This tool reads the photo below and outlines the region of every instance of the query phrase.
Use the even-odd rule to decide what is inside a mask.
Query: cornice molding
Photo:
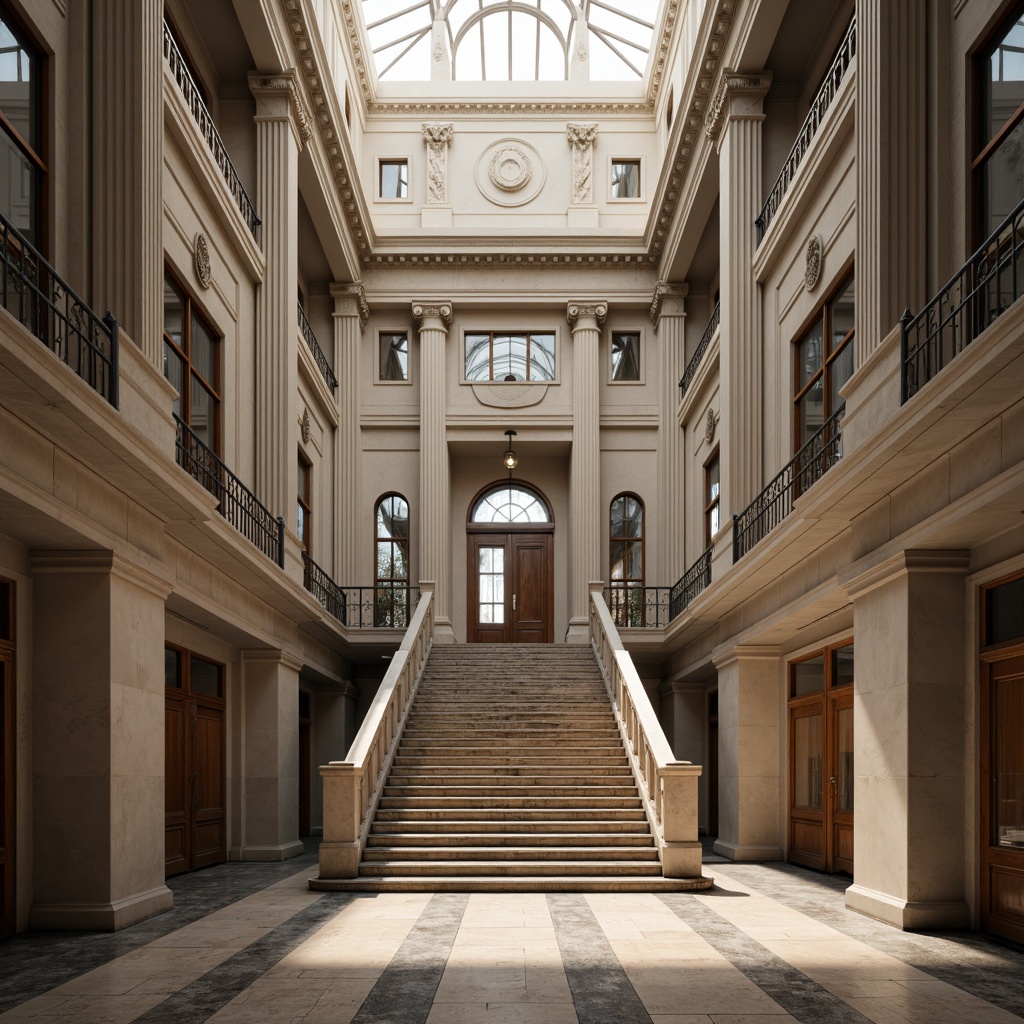
[[[679,8],[679,0],[667,0],[663,29],[658,45],[657,54],[652,69],[650,81],[648,87],[648,101],[653,108],[659,92],[668,61],[670,42]]]
[[[510,269],[514,268],[531,269],[554,266],[586,266],[596,268],[620,269],[624,266],[651,266],[657,262],[658,257],[645,252],[629,253],[533,252],[495,252],[491,253],[457,252],[373,252],[363,262],[378,268],[390,267],[399,268],[424,265],[499,266]]]
[[[372,101],[367,103],[367,114],[374,116],[398,116],[407,115],[411,117],[450,115],[503,115],[516,116],[546,114],[558,116],[567,115],[605,115],[654,116],[654,105],[647,102],[607,101],[386,101]]]
[[[714,99],[705,116],[705,131],[708,138],[717,143],[724,123],[726,107],[733,97],[740,96],[762,99],[771,86],[772,78],[771,73],[751,74],[736,73],[733,69],[724,68],[715,91]]]

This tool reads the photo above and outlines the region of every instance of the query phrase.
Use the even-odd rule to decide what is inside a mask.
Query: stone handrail
[[[404,638],[390,665],[348,753],[347,759],[322,766],[324,827],[319,856],[320,879],[356,878],[366,837],[400,738],[432,644],[434,621],[433,582],[420,582],[421,597]]]
[[[592,582],[590,608],[591,641],[612,700],[613,708],[656,840],[664,877],[695,878],[701,876],[702,849],[698,837],[698,797],[697,782],[702,766],[676,760],[630,656],[623,646],[602,595],[603,583]]]

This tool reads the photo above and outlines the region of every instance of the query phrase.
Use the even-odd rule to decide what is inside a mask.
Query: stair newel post
[[[321,877],[336,878],[352,878],[357,875],[360,856],[360,828],[364,801],[362,797],[363,770],[354,764],[343,762],[332,762],[319,768],[323,782],[324,832],[319,852]]]
[[[662,854],[663,873],[667,877],[695,877],[701,874],[702,849],[697,834],[698,779],[701,773],[701,766],[683,762],[662,765],[658,788],[660,792],[660,815],[663,841]]]

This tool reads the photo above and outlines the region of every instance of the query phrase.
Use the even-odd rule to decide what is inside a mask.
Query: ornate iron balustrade
[[[318,342],[301,305],[297,306],[298,316],[298,322],[300,330],[326,383],[333,393],[336,393],[337,379],[333,370],[327,358]]]
[[[175,416],[177,430],[176,439],[177,464],[218,499],[218,512],[237,530],[256,547],[283,568],[284,562],[284,520],[280,516],[275,518],[262,502],[250,491],[212,450],[182,420]]]
[[[303,550],[302,555],[304,572],[303,577],[304,586],[324,608],[330,614],[344,624],[346,620],[346,596],[342,588]]]
[[[901,319],[901,403],[905,403],[985,330],[1022,294],[1024,279],[1024,201],[1023,198],[992,234],[953,277],[915,317],[907,310]]]
[[[711,582],[711,560],[713,547],[708,547],[686,571],[680,579],[671,589],[669,601],[669,622],[678,616]]]
[[[376,586],[340,586],[346,615],[341,621],[352,628],[389,628],[406,629],[411,622],[420,596],[419,588],[396,582],[397,583],[380,583]]]
[[[850,62],[856,53],[856,18],[854,17],[830,70],[820,88],[787,159],[756,221],[759,243],[763,238],[798,170],[843,81]]]
[[[101,318],[86,304],[7,218],[0,214],[0,260],[4,269],[0,293],[3,307],[114,407],[118,407],[118,370],[119,330],[117,321],[109,311]]]
[[[163,36],[164,57],[188,107],[224,179],[230,193],[254,239],[259,243],[259,228],[261,222],[229,156],[227,150],[166,21]]]
[[[697,348],[689,362],[679,383],[679,397],[681,401],[694,377],[709,347],[712,340],[720,325],[720,303],[716,303],[713,313]]]
[[[829,418],[743,512],[733,518],[733,559],[735,563],[769,533],[792,511],[793,502],[842,458],[842,439],[841,424],[845,411],[845,406]]]
[[[610,614],[616,628],[658,628],[666,626],[670,620],[669,609],[669,587],[648,587],[637,584],[620,583],[605,587],[603,593]]]

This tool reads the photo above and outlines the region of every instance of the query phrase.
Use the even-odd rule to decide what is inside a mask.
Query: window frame
[[[559,379],[559,333],[557,329],[536,329],[502,328],[489,330],[483,329],[465,329],[462,334],[462,382],[469,385],[488,384],[517,385],[556,384]],[[531,365],[530,358],[531,336],[550,336],[552,340],[552,357],[554,364],[552,378],[546,378],[519,380],[508,380],[494,377],[494,338],[499,336],[522,335],[527,338],[526,363],[528,370]],[[468,337],[489,335],[489,351],[488,368],[491,376],[484,378],[471,378],[467,375],[468,347]]]
[[[299,472],[297,494],[297,514],[301,512],[301,519],[297,519],[297,532],[303,549],[309,557],[313,557],[313,528],[312,485],[313,463],[305,453],[300,446],[297,450],[297,459]]]
[[[373,554],[374,563],[373,574],[373,626],[378,627],[403,627],[408,625],[411,612],[412,565],[411,560],[411,543],[412,527],[410,502],[398,491],[389,491],[379,497],[373,507],[373,531],[374,535]],[[378,519],[383,502],[398,498],[406,505],[406,535],[381,537],[378,533]],[[404,541],[405,576],[380,576],[379,545],[383,542],[402,547]],[[396,590],[400,597],[396,601]],[[392,554],[392,568],[394,563]]]
[[[623,491],[615,495],[608,505],[609,553],[608,573],[611,613],[617,627],[643,626],[645,622],[646,603],[645,599],[646,577],[646,532],[647,520],[645,503],[639,495],[631,491]],[[615,504],[620,501],[634,501],[639,506],[640,520],[639,535],[613,534]],[[622,563],[624,573],[628,573],[630,560],[629,545],[640,545],[640,577],[625,575],[619,578],[613,577],[616,544],[623,545]],[[620,602],[616,600],[616,592],[621,592],[624,599]],[[620,518],[625,521],[624,515]]]
[[[216,455],[222,454],[222,410],[223,398],[221,380],[223,373],[223,348],[224,336],[215,327],[195,298],[169,264],[165,264],[164,282],[172,285],[182,301],[182,340],[185,347],[181,348],[168,333],[165,320],[162,334],[164,345],[170,345],[183,362],[183,390],[179,396],[182,414],[179,418],[192,430],[191,413],[192,374],[196,376],[213,398],[214,416],[213,443],[208,445]],[[192,318],[193,314],[204,325],[214,343],[215,352],[214,367],[216,379],[211,386],[199,371],[193,369],[192,354]],[[165,367],[164,378],[170,382]]]
[[[798,452],[808,440],[803,433],[800,403],[820,378],[823,391],[822,424],[839,410],[831,408],[832,378],[831,368],[836,364],[840,355],[855,343],[856,311],[854,307],[853,324],[834,349],[831,327],[832,309],[837,300],[851,288],[855,288],[855,269],[852,262],[842,271],[837,283],[827,293],[792,340],[791,377],[793,439],[793,453]],[[811,332],[820,322],[822,333],[822,350],[821,365],[802,386],[797,384],[800,378],[800,348]]]
[[[704,488],[703,486],[704,506],[703,512],[705,549],[712,545],[715,537],[722,530],[721,511],[721,469],[720,448],[716,446],[713,452],[703,464]],[[718,491],[712,496],[711,489],[711,470],[713,466],[717,466],[718,478]],[[712,515],[716,510],[718,514],[718,530],[711,531]]]
[[[410,155],[395,155],[377,156],[375,160],[376,166],[375,183],[376,201],[386,203],[412,203],[412,190],[411,186],[412,172],[412,159]],[[399,165],[404,164],[406,169],[405,174],[406,178],[405,183],[406,194],[402,196],[386,196],[383,192],[383,170],[385,166]]]
[[[609,341],[608,384],[617,386],[624,385],[628,386],[644,384],[643,332],[640,328],[624,330],[614,330],[609,332]],[[615,343],[617,337],[636,337],[636,356],[637,376],[633,378],[615,378]]]
[[[227,667],[225,663],[185,647],[180,644],[167,641],[164,645],[165,651],[174,651],[179,656],[177,677],[181,684],[176,687],[167,686],[165,677],[164,689],[166,694],[172,694],[180,698],[185,698],[209,704],[215,707],[224,708],[227,702]],[[191,682],[191,662],[193,657],[218,669],[221,694],[216,696],[192,691]]]
[[[613,203],[645,203],[644,170],[644,158],[640,156],[609,156],[608,161],[608,202]],[[617,165],[637,165],[637,194],[633,196],[618,196],[614,195],[615,179],[615,169]]]
[[[379,329],[377,333],[377,342],[376,363],[375,384],[390,386],[406,386],[412,383],[411,335],[408,329]],[[382,348],[385,337],[404,336],[406,343],[406,377],[398,379],[390,379],[382,376],[382,361],[383,353]]]

